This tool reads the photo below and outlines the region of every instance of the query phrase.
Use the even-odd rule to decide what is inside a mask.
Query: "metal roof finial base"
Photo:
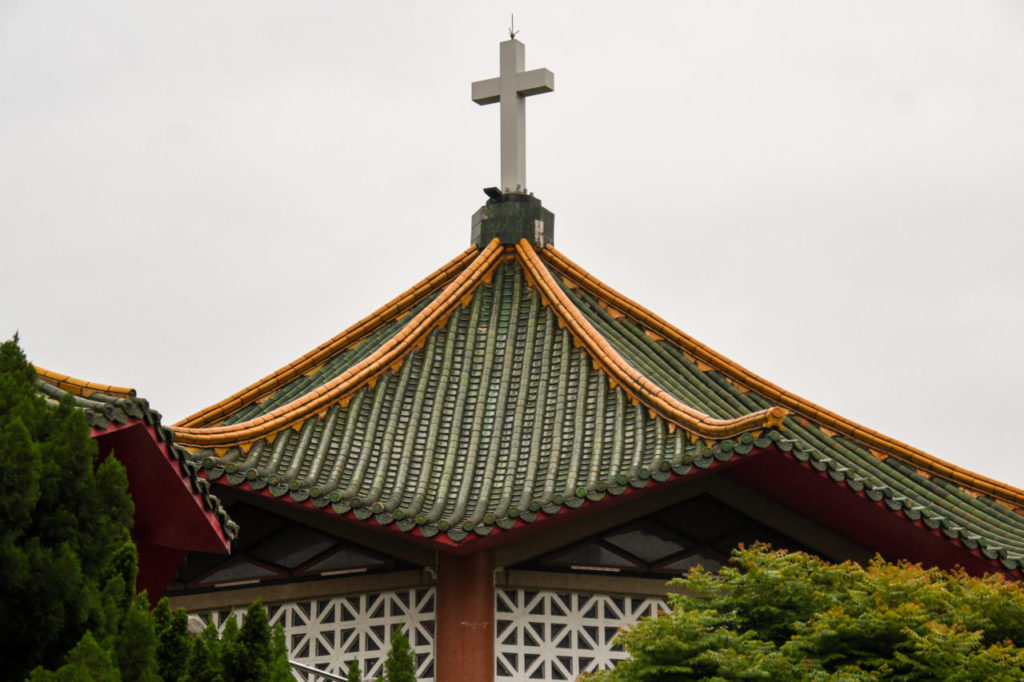
[[[492,241],[494,237],[498,237],[502,244],[514,245],[524,238],[533,245],[540,248],[553,243],[554,231],[554,214],[542,206],[541,201],[532,195],[521,192],[502,192],[497,188],[485,188],[485,192],[490,197],[486,204],[474,213],[472,219],[471,241],[475,245],[482,248]]]

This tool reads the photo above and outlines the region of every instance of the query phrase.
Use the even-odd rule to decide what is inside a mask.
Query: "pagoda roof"
[[[146,491],[132,497],[136,508],[135,533],[139,540],[186,549],[199,549],[212,552],[228,552],[238,530],[221,501],[210,490],[210,483],[199,475],[199,468],[190,460],[188,451],[174,442],[173,432],[161,423],[161,415],[131,388],[91,382],[35,366],[37,392],[49,401],[58,402],[69,396],[75,406],[83,412],[93,438],[99,442],[101,456],[112,451],[127,469],[130,489]],[[126,434],[145,433],[139,437],[125,438]],[[163,489],[155,489],[150,483],[160,483]]]
[[[209,480],[458,547],[585,507],[615,504],[615,499],[770,452],[784,457],[1005,569],[1019,570],[1024,560],[1024,491],[959,467],[851,421],[784,390],[727,359],[593,277],[550,245],[502,244],[497,237],[484,246],[470,248],[381,309],[290,364],[173,426],[177,441],[189,449]]]

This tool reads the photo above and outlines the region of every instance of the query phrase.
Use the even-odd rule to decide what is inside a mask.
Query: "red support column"
[[[494,556],[489,549],[466,556],[460,556],[438,552],[435,651],[435,682],[460,682],[464,681],[483,682],[494,679]]]

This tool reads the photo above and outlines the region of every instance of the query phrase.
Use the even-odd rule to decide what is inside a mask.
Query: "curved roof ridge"
[[[743,432],[780,425],[787,412],[776,406],[731,419],[715,418],[683,403],[631,366],[601,335],[571,301],[558,284],[527,240],[523,239],[515,246],[521,262],[556,313],[586,347],[592,356],[625,391],[658,412],[669,421],[701,437],[720,439],[738,435]]]
[[[87,398],[97,393],[103,393],[116,398],[133,398],[137,395],[134,388],[102,384],[84,380],[49,370],[33,364],[37,377],[50,384],[79,397]]]
[[[977,493],[991,495],[1008,503],[1017,508],[1024,507],[1024,491],[1004,483],[950,463],[926,452],[864,426],[781,388],[698,341],[659,316],[605,284],[576,264],[549,244],[542,253],[544,259],[593,294],[611,303],[736,381],[762,393],[765,397],[842,434],[861,441],[872,447],[877,447],[919,469],[948,478]]]
[[[248,404],[262,399],[280,388],[291,380],[317,366],[333,355],[355,343],[407,311],[426,294],[449,283],[475,259],[480,250],[475,245],[465,251],[383,306],[340,333],[292,362],[222,400],[180,420],[173,426],[193,428],[201,427],[228,416]]]
[[[238,424],[202,427],[189,427],[177,425],[172,428],[179,443],[194,446],[226,446],[249,442],[268,435],[325,409],[331,404],[371,381],[384,370],[398,362],[424,335],[430,331],[472,292],[499,260],[503,250],[499,240],[495,237],[459,275],[449,282],[440,295],[409,321],[405,327],[370,355],[329,382],[268,413]]]

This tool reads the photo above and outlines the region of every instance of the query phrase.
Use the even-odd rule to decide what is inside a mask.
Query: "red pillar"
[[[494,559],[492,551],[486,550],[466,556],[460,556],[438,552],[435,651],[435,682],[460,682],[465,681],[484,682],[494,679]]]

